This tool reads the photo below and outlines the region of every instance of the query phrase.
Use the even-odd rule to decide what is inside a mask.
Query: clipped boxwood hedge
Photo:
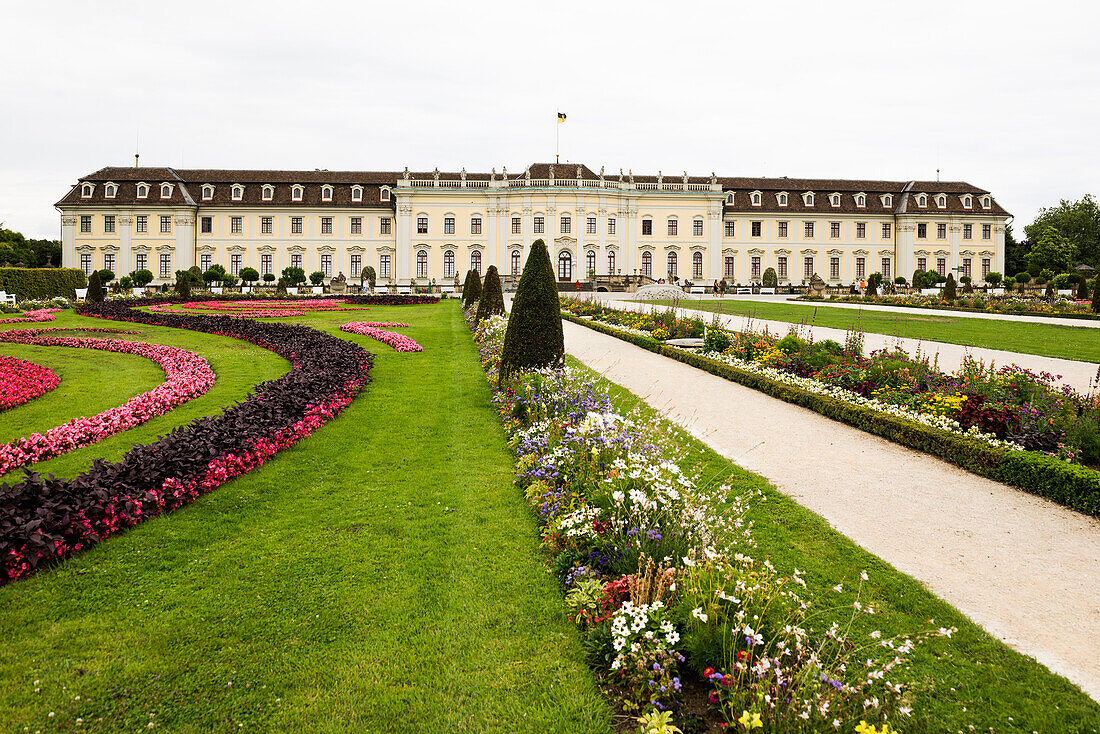
[[[1009,450],[992,446],[984,442],[883,413],[810,391],[694,353],[672,347],[651,338],[623,332],[601,323],[583,319],[564,311],[563,318],[654,352],[765,393],[771,396],[809,409],[828,417],[911,448],[931,454],[973,473],[1023,489],[1084,513],[1100,517],[1100,473],[1078,465],[1069,464],[1039,452]]]
[[[0,289],[9,294],[14,294],[18,300],[45,300],[58,297],[75,299],[75,288],[87,288],[87,280],[83,270],[71,268],[0,268]]]

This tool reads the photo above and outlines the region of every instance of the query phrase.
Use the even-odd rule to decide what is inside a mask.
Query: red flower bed
[[[266,301],[248,300],[231,300],[193,301],[177,304],[159,304],[150,306],[149,311],[165,313],[179,313],[188,311],[215,312],[210,315],[226,315],[250,318],[274,318],[300,316],[314,312],[365,310],[348,304],[344,299],[284,300],[271,299]]]
[[[109,409],[91,417],[80,417],[48,430],[43,434],[36,433],[0,446],[0,475],[15,468],[57,456],[94,443],[140,424],[206,392],[214,383],[215,375],[206,360],[190,351],[168,346],[115,339],[49,336],[34,329],[21,329],[0,332],[0,341],[15,343],[82,348],[134,354],[152,359],[166,371],[166,381],[152,390],[135,396],[121,406]]]
[[[27,311],[22,317],[14,318],[0,319],[0,324],[7,323],[18,323],[54,321],[56,318],[53,314],[60,312],[62,309],[36,309],[38,310]]]
[[[0,412],[27,402],[57,387],[61,379],[52,370],[47,367],[12,357],[0,355]]]
[[[383,330],[379,327],[407,327],[408,324],[393,322],[351,322],[343,325],[339,328],[345,332],[364,335],[382,342],[392,347],[399,352],[416,352],[423,351],[422,347],[415,341],[403,335]]]

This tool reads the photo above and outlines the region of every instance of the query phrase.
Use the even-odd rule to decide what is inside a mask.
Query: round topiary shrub
[[[368,265],[361,270],[361,285],[365,284],[369,285],[369,290],[374,291],[376,284],[376,273],[373,267]]]
[[[482,287],[480,275],[476,270],[472,269],[468,271],[462,292],[462,301],[461,306],[465,308],[470,306],[480,298]]]
[[[564,359],[564,341],[556,279],[546,246],[541,238],[533,243],[514,297],[501,357],[501,377],[505,378],[513,372],[530,369],[561,366]]]
[[[496,266],[492,265],[487,269],[475,317],[475,323],[492,315],[505,313],[505,307],[502,286]]]

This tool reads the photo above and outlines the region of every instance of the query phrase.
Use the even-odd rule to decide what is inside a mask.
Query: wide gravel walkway
[[[729,381],[567,321],[564,325],[567,351],[598,372],[631,391],[724,456],[773,482],[783,492],[824,517],[834,528],[900,570],[912,576],[1003,641],[1078,684],[1094,699],[1100,698],[1100,522],[1043,499],[975,475],[924,454],[910,450]]]

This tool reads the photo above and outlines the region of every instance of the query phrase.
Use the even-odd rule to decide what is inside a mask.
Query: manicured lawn
[[[759,557],[768,557],[782,574],[801,569],[815,609],[831,609],[814,622],[819,630],[827,627],[831,619],[848,620],[861,570],[869,573],[860,599],[874,606],[877,614],[857,618],[854,638],[863,638],[873,630],[881,630],[883,637],[944,626],[959,629],[952,639],[934,639],[918,646],[902,679],[915,693],[913,717],[900,723],[900,732],[915,732],[978,731],[1094,732],[1100,730],[1100,706],[1063,678],[1055,676],[1033,660],[1011,650],[916,582],[832,529],[824,519],[785,496],[764,479],[742,469],[669,422],[666,435],[684,451],[683,467],[698,469],[701,475],[716,484],[728,482],[737,494],[763,493],[763,499],[755,502],[747,518],[754,523]],[[638,410],[650,416],[654,412],[632,393],[607,382],[622,412]],[[836,595],[831,588],[843,583],[844,592]]]
[[[747,301],[729,298],[679,302],[680,307],[698,310],[848,330],[852,329],[899,337],[951,343],[1082,361],[1100,362],[1100,329],[1092,328],[924,314],[917,310],[912,313],[897,313],[834,307],[822,304],[809,305]],[[672,301],[654,301],[659,305],[672,305]]]
[[[178,512],[152,520],[54,569],[0,589],[0,731],[124,731],[154,729],[176,731],[609,731],[611,714],[586,668],[577,636],[565,619],[559,591],[543,568],[533,516],[512,484],[512,462],[469,334],[454,301],[433,306],[379,307],[357,315],[322,314],[294,320],[355,341],[377,355],[371,384],[341,416],[254,472],[231,482]],[[208,358],[219,376],[216,387],[192,404],[207,400],[226,382],[218,406],[243,396],[251,382],[278,375],[287,365],[262,349],[192,332],[140,327],[163,342],[194,349]],[[341,322],[364,319],[411,323],[403,332],[425,346],[424,353],[400,354],[371,339],[338,332]],[[78,471],[82,463],[70,454],[67,470]]]

